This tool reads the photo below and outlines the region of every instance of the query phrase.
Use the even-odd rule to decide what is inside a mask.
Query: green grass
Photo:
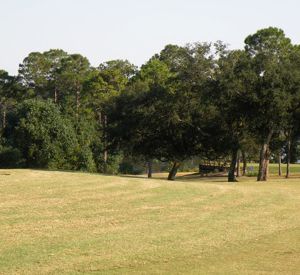
[[[258,167],[258,163],[249,163],[248,166],[248,170],[251,175],[255,176],[257,175]],[[271,163],[269,165],[269,173],[271,174],[278,175],[279,170],[278,165],[279,164]],[[291,174],[295,174],[295,173],[300,175],[300,164],[290,164],[290,172]],[[282,163],[281,168],[282,166],[282,174],[285,175],[286,171],[286,164]],[[251,171],[250,173],[249,169],[252,165],[253,169],[252,173]]]
[[[0,274],[300,274],[300,178],[284,179],[273,178],[268,183],[257,183],[254,178],[245,178],[236,184],[228,184],[225,178],[180,178],[175,182],[156,179],[105,176],[93,174],[23,170],[0,170]]]

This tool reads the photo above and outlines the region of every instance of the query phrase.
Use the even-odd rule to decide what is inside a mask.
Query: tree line
[[[91,66],[88,59],[79,54],[69,54],[62,50],[30,53],[19,66],[18,76],[12,76],[0,69],[1,118],[0,167],[27,167],[78,170],[109,173],[117,172],[125,156],[141,160],[148,164],[148,177],[151,177],[153,162],[157,160],[172,163],[168,179],[174,180],[178,169],[183,162],[193,157],[208,161],[221,161],[228,166],[228,181],[236,181],[240,159],[242,159],[245,173],[248,160],[257,160],[259,164],[257,181],[267,181],[269,161],[275,159],[280,163],[283,158],[287,164],[287,178],[289,174],[289,164],[296,161],[298,156],[297,144],[300,132],[299,122],[300,114],[300,46],[293,44],[281,29],[268,27],[246,37],[244,49],[231,51],[224,42],[188,44],[184,46],[168,45],[139,68],[126,60],[114,60],[103,63],[96,67]]]

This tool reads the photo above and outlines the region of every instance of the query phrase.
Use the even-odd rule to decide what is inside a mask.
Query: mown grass
[[[93,174],[23,170],[0,170],[0,274],[7,274],[300,274],[300,178],[284,179],[272,178],[268,183],[257,183],[254,178],[244,178],[237,184],[228,184],[225,178],[180,178],[175,182],[156,179],[105,176]]]
[[[255,176],[257,175],[258,169],[258,163],[249,163],[248,166],[248,174]],[[274,175],[278,175],[279,169],[279,168],[278,164],[274,163],[270,163],[269,166],[269,173]],[[299,174],[300,176],[300,164],[290,164],[290,173],[293,174]],[[281,164],[282,171],[282,175],[284,175],[286,172],[286,164],[284,163]]]

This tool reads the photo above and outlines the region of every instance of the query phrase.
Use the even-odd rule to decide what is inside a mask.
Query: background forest
[[[236,166],[243,162],[243,173],[247,173],[247,162],[256,160],[259,164],[257,180],[266,180],[268,175],[268,165],[270,161],[287,163],[287,178],[289,174],[289,163],[298,161],[298,150],[300,106],[300,46],[292,44],[281,29],[270,27],[259,31],[246,37],[244,50],[230,50],[224,42],[188,44],[184,46],[168,45],[139,68],[125,60],[112,60],[92,68],[87,58],[79,54],[71,54],[59,49],[30,53],[19,66],[18,76],[11,76],[6,71],[0,70],[0,103],[1,119],[0,168],[28,167],[32,168],[74,170],[107,173],[143,173],[147,169],[149,178],[153,170],[169,170],[169,179],[174,180],[178,169],[192,169],[206,163],[228,169],[228,181],[236,181]]]

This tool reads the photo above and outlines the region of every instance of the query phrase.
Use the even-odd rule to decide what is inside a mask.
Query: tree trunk
[[[176,175],[179,167],[180,165],[180,163],[176,161],[174,161],[173,166],[169,173],[168,178],[168,180],[173,180],[171,181],[175,180]]]
[[[80,100],[80,85],[77,81],[76,86],[76,114],[77,120],[79,116]]]
[[[56,86],[54,89],[54,103],[57,103],[58,101],[58,94]]]
[[[259,169],[257,179],[257,181],[267,181],[269,169],[268,170],[270,152],[269,149],[269,145],[268,145],[265,143],[264,143],[261,149],[260,158]]]
[[[273,132],[274,131],[270,130],[267,137],[266,138],[262,145],[260,152],[260,156],[259,169],[257,179],[257,181],[266,181],[268,176],[268,168],[270,152],[269,148],[269,144],[273,134]]]
[[[240,152],[238,149],[237,156],[237,168],[236,177],[240,177]]]
[[[289,134],[288,138],[287,147],[287,154],[286,158],[287,158],[286,163],[287,167],[286,165],[286,178],[289,178],[290,172],[290,167],[291,151],[291,139]]]
[[[268,150],[268,158],[266,164],[266,179],[268,179],[269,175],[269,165],[270,159],[269,161],[270,154],[270,150]]]
[[[6,110],[3,110],[2,126],[3,129],[6,128]]]
[[[107,138],[106,134],[107,122],[107,117],[105,114],[103,117],[103,129],[104,145],[104,153],[103,157],[104,161],[104,173],[106,173],[107,169],[108,152],[107,149]]]
[[[281,176],[282,176],[282,172],[281,161],[281,152],[279,152],[278,157],[278,175]]]
[[[150,160],[147,162],[147,166],[148,170],[147,168],[148,176],[147,174],[148,178],[152,178],[152,160]]]
[[[76,95],[76,115],[78,118],[79,114],[80,100],[80,94],[79,90],[77,90]]]
[[[102,119],[102,115],[101,111],[99,111],[97,112],[98,116],[98,122],[101,127],[103,126]]]
[[[232,152],[231,162],[228,174],[228,182],[237,182],[237,180],[235,174],[235,170],[237,162],[237,158],[238,150],[236,149],[235,148]]]
[[[242,176],[246,176],[247,166],[247,162],[246,155],[245,151],[242,151],[242,157],[243,165],[242,172]]]

